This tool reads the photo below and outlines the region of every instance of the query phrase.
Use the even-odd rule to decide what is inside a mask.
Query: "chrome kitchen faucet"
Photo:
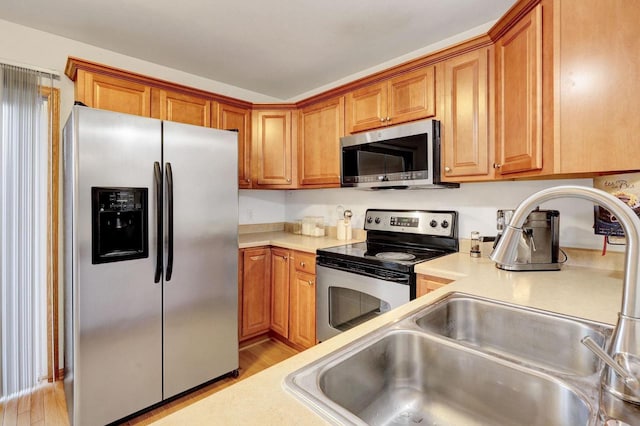
[[[625,374],[618,373],[607,364],[602,372],[601,385],[602,390],[624,401],[640,404],[640,397],[636,387],[640,371],[640,278],[638,273],[640,234],[640,219],[624,202],[605,192],[594,188],[569,185],[546,189],[533,194],[519,204],[490,258],[499,264],[512,264],[516,258],[518,244],[522,231],[522,227],[529,213],[539,204],[556,198],[578,198],[588,200],[607,208],[617,218],[623,229],[627,241],[624,266],[623,290],[621,311],[607,352],[616,364],[620,366]]]

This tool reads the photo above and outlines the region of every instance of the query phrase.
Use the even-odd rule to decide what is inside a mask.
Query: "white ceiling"
[[[505,13],[516,0],[269,0],[263,1],[219,0],[1,0],[0,5],[0,18],[9,21],[55,34],[283,100],[289,99],[358,72],[388,61],[496,19]]]

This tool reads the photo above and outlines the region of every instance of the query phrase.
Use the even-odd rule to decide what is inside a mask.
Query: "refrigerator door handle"
[[[166,281],[170,281],[172,276],[173,262],[173,246],[174,242],[173,233],[173,177],[171,163],[167,161],[166,166],[167,195],[168,213],[168,244],[167,265],[165,279]]]
[[[162,248],[163,242],[163,227],[162,216],[163,204],[162,181],[162,173],[160,163],[156,161],[154,164],[154,177],[156,193],[156,265],[154,282],[159,283],[162,275],[163,263],[163,252]]]

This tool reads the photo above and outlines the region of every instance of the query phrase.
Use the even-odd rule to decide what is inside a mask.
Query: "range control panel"
[[[446,237],[455,237],[457,228],[457,212],[453,211],[440,211],[436,210],[432,211],[420,210],[386,210],[368,209],[365,216],[364,229],[369,230],[406,233]]]

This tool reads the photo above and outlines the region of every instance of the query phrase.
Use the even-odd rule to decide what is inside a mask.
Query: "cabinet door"
[[[559,146],[556,170],[562,173],[605,172],[635,170],[640,169],[640,120],[638,116],[638,108],[640,97],[640,26],[640,3],[632,1],[563,0],[554,3],[558,16],[557,42],[559,82],[556,92],[556,99],[559,110],[559,128],[554,139]]]
[[[268,332],[270,325],[270,248],[258,248],[256,249],[245,249],[243,255],[243,278],[241,339]]]
[[[388,104],[386,121],[386,125],[392,125],[401,123],[435,116],[436,111],[435,106],[435,74],[434,67],[430,66],[391,79],[388,83]]]
[[[290,295],[290,311],[289,340],[293,343],[306,348],[316,345],[316,296],[315,275],[303,272],[295,271],[291,282]]]
[[[255,114],[254,156],[257,185],[268,185],[292,186],[292,130],[292,112],[287,110],[263,111],[257,110]]]
[[[298,168],[299,182],[301,186],[310,185],[328,187],[337,187],[340,183],[340,137],[344,136],[344,98],[341,97],[305,108],[300,111],[298,146],[298,154],[299,164]]]
[[[195,96],[159,89],[153,89],[153,107],[152,116],[160,119],[206,127],[210,127],[211,119],[211,100],[201,97]]]
[[[386,124],[387,110],[387,82],[367,86],[349,93],[346,96],[346,112],[349,134],[380,127]]]
[[[476,176],[486,179],[490,172],[489,161],[489,117],[488,62],[489,48],[484,48],[445,61],[443,66],[444,74],[443,81],[444,89],[443,93],[444,113],[442,125],[443,167],[445,178],[453,177]]]
[[[145,85],[99,74],[95,74],[82,70],[78,70],[76,82],[76,100],[81,102],[90,107],[136,115],[150,117],[151,115],[151,88]]]
[[[438,289],[452,282],[452,280],[444,278],[426,275],[418,274],[416,280],[416,297],[420,297],[430,292]]]
[[[504,175],[506,174],[531,170],[538,170],[542,167],[542,6],[538,5],[496,42],[496,163],[497,173]]]
[[[271,321],[270,328],[287,339],[289,332],[289,289],[290,267],[289,250],[278,248],[271,248]]]
[[[250,119],[250,110],[245,109],[229,105],[218,103],[216,106],[216,121],[215,126],[220,129],[229,130],[238,130],[238,180],[240,188],[251,188],[251,175],[250,160],[251,156]]]

